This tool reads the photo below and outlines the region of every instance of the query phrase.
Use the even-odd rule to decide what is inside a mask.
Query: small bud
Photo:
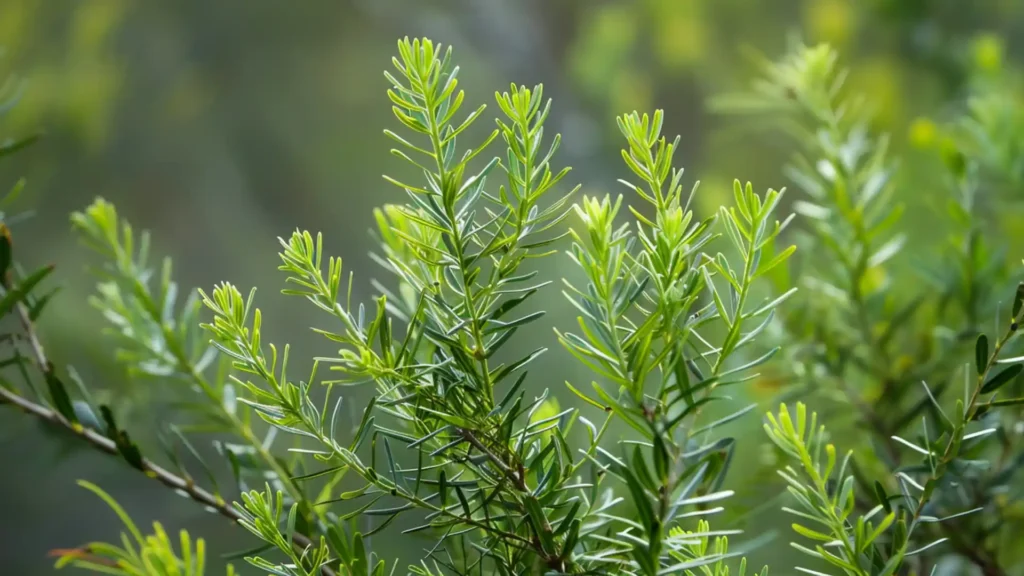
[[[1005,43],[1001,37],[991,34],[982,34],[974,40],[972,47],[974,65],[979,69],[985,72],[994,72],[1001,69],[1005,52]]]
[[[920,117],[913,121],[908,132],[908,139],[915,148],[922,149],[927,149],[932,147],[936,142],[938,138],[938,129],[936,125],[931,119]]]

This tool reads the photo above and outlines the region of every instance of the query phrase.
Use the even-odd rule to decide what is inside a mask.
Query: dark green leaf
[[[558,528],[555,530],[554,534],[558,536],[566,532],[575,518],[578,511],[581,505],[581,499],[576,499],[569,511],[559,524]]]
[[[365,409],[361,420],[359,426],[356,431],[352,442],[350,446],[350,450],[355,451],[362,441],[365,436],[366,431],[370,428],[370,424],[372,420],[371,415],[378,397],[372,396]]]
[[[388,517],[385,521],[381,523],[364,534],[365,537],[369,537],[383,530],[395,520],[398,516],[397,513]],[[407,506],[410,508],[413,506],[411,504]]]
[[[880,482],[875,481],[874,485],[874,489],[876,497],[880,505],[882,505],[886,512],[889,513],[892,511],[888,496],[884,488]]]
[[[653,509],[650,501],[646,493],[638,480],[628,467],[620,466],[618,472],[626,481],[627,487],[631,493],[633,502],[636,507],[642,523],[646,530],[650,530],[654,523],[655,518]]]
[[[140,470],[145,470],[144,463],[140,452],[138,448],[131,440],[126,432],[118,428],[114,419],[113,414],[108,406],[103,405],[100,408],[103,418],[107,425],[108,437],[114,441],[119,452],[126,461],[132,466]]]
[[[0,158],[12,154],[17,151],[28,147],[41,137],[41,134],[37,133],[16,141],[0,144]]]
[[[983,374],[987,366],[989,352],[988,337],[984,334],[980,334],[976,342],[975,351],[975,356],[976,370],[979,375]]]
[[[471,509],[467,500],[460,486],[456,485],[454,487],[455,492],[462,507],[464,515],[467,519],[472,517]]]
[[[541,543],[542,547],[546,553],[551,554],[556,553],[554,538],[551,530],[548,524],[542,508],[537,498],[531,495],[525,498],[524,502],[527,514],[534,529],[534,531]]]
[[[51,265],[39,269],[27,277],[16,287],[8,291],[0,301],[0,317],[8,314],[18,303],[22,302],[35,286],[54,270],[53,266]]]
[[[13,260],[12,251],[12,244],[9,228],[4,224],[0,223],[0,279],[6,278],[7,273]]]
[[[78,419],[75,413],[72,402],[62,381],[58,378],[54,372],[52,363],[47,368],[44,373],[51,400],[56,411],[69,422],[74,423],[78,423]]]
[[[526,365],[544,353],[548,349],[544,348],[539,348],[531,353],[527,356],[520,359],[507,366],[500,367],[492,372],[492,382],[496,384],[500,382],[511,373]]]
[[[985,394],[994,392],[1002,386],[1012,380],[1019,375],[1024,368],[1024,364],[1016,364],[1006,368],[988,380],[981,388],[981,393]]]
[[[439,488],[439,498],[440,506],[443,510],[447,503],[448,492],[447,477],[445,470],[442,469],[439,474],[438,482]]]
[[[37,321],[46,305],[51,301],[53,296],[61,290],[59,286],[54,288],[47,293],[35,300],[30,307],[28,313],[30,321]]]

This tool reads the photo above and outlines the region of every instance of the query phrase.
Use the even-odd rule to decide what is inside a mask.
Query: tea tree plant
[[[736,530],[714,526],[738,489],[728,475],[736,443],[725,426],[754,410],[731,399],[766,366],[787,371],[792,394],[813,402],[849,404],[854,425],[866,429],[877,454],[856,443],[844,453],[804,402],[770,413],[764,430],[783,458],[798,549],[818,563],[801,573],[871,576],[933,572],[950,549],[988,575],[1014,574],[1015,474],[1023,457],[1019,438],[1021,350],[1016,338],[1024,300],[984,218],[993,174],[1013,183],[1013,145],[993,120],[993,106],[976,103],[957,125],[959,146],[943,153],[951,193],[949,238],[958,256],[919,295],[893,289],[902,248],[893,159],[854,100],[845,97],[834,51],[799,46],[780,63],[765,63],[765,79],[732,106],[775,112],[804,146],[788,174],[806,196],[790,204],[804,218],[778,217],[791,197],[735,182],[731,205],[707,215],[696,214],[674,158],[679,141],[662,135],[663,112],[618,116],[630,197],[580,195],[556,160],[561,137],[544,133],[551,107],[540,86],[498,92],[495,129],[480,133],[488,108],[466,109],[451,50],[425,39],[404,40],[385,77],[397,125],[385,133],[410,176],[384,178],[405,193],[405,201],[374,211],[381,278],[372,303],[355,302],[357,278],[323,250],[323,236],[299,229],[279,242],[285,291],[324,314],[315,331],[340,348],[335,355],[313,359],[310,374],[296,379],[292,348],[268,343],[254,293],[227,282],[180,297],[169,260],[150,262],[150,243],[101,198],[71,218],[76,233],[102,258],[93,306],[101,312],[131,382],[159,381],[147,399],[173,414],[176,424],[160,431],[165,453],[155,458],[124,430],[121,407],[97,401],[72,370],[50,360],[33,325],[54,293],[40,289],[52,268],[25,274],[15,263],[6,213],[0,235],[0,314],[16,317],[4,366],[18,370],[22,386],[0,379],[1,400],[94,447],[244,528],[262,543],[243,555],[251,571],[282,576],[387,575],[402,569],[369,546],[372,535],[400,532],[428,543],[408,574],[512,574],[745,575],[748,567]],[[145,536],[112,497],[90,483],[81,483],[109,505],[126,526],[119,546],[100,542],[54,552],[59,565],[121,575],[202,576],[209,562],[204,543],[182,532],[175,543],[159,524]],[[574,327],[554,326],[550,338],[592,375],[556,388],[530,368],[546,347],[515,353],[519,330],[544,321],[535,296],[555,290],[533,262],[558,257],[577,273],[561,281],[563,295],[578,313]],[[794,227],[829,251],[827,263],[805,255],[800,298],[788,279],[794,247],[779,240]],[[981,83],[977,103],[1008,86]],[[365,405],[350,407],[356,386],[371,394]],[[578,406],[558,410],[555,397],[577,399]],[[832,429],[852,424],[829,413]]]
[[[623,159],[641,183],[629,185],[644,204],[629,207],[635,222],[616,222],[623,199],[584,197],[577,205],[563,182],[569,170],[553,167],[560,136],[545,137],[544,124],[551,108],[541,89],[516,86],[498,96],[498,128],[473,145],[463,143],[486,107],[461,115],[464,98],[450,51],[427,40],[403,40],[386,80],[401,132],[384,132],[399,145],[392,153],[420,172],[420,180],[385,179],[405,190],[408,202],[376,211],[381,246],[376,258],[392,279],[373,283],[380,293],[371,309],[352,302],[353,276],[342,286],[342,260],[324,255],[321,236],[299,230],[280,243],[287,290],[326,313],[333,326],[316,331],[342,347],[336,357],[315,359],[310,376],[296,381],[288,372],[291,350],[264,342],[261,311],[230,282],[178,302],[170,263],[151,269],[148,235],[135,233],[102,198],[72,218],[75,230],[104,260],[93,305],[103,313],[118,344],[117,356],[134,379],[159,379],[181,421],[166,433],[166,468],[148,458],[117,422],[113,408],[95,403],[85,386],[73,396],[39,345],[28,363],[45,374],[49,393],[32,398],[5,386],[2,399],[63,429],[246,528],[265,544],[245,557],[256,570],[279,575],[381,574],[396,570],[368,550],[365,538],[390,528],[401,515],[417,518],[403,533],[423,533],[433,540],[412,574],[535,573],[711,574],[746,573],[746,562],[727,540],[736,530],[713,530],[706,518],[721,510],[732,491],[723,488],[735,440],[721,436],[718,428],[750,411],[748,407],[711,421],[701,417],[707,405],[728,400],[720,391],[749,379],[753,368],[771,356],[749,357],[748,348],[791,292],[764,302],[754,282],[786,259],[792,249],[774,252],[774,241],[786,225],[773,218],[783,194],[735,184],[735,205],[700,220],[691,211],[672,157],[678,144],[661,135],[662,113],[622,115]],[[576,408],[538,417],[550,394],[528,395],[529,365],[545,348],[516,357],[505,347],[520,328],[543,317],[532,297],[552,283],[525,265],[532,259],[560,255],[556,245],[568,235],[574,240],[568,258],[582,268],[586,285],[566,284],[566,296],[580,310],[578,329],[552,336],[596,373],[592,395],[567,385],[602,417],[598,426]],[[204,545],[183,534],[177,550],[161,527],[145,538],[111,497],[89,484],[122,518],[128,531],[120,547],[100,543],[58,552],[60,564],[119,574],[202,574]],[[214,444],[229,466],[241,501],[230,505],[195,445],[196,434],[211,432],[225,439]],[[23,331],[36,343],[32,312],[43,306],[28,294],[46,271],[9,285],[11,306],[24,311]],[[356,385],[372,386],[373,396],[353,423],[342,408],[343,392]],[[613,418],[632,431],[622,442],[608,439]],[[498,157],[487,153],[499,140],[506,150]],[[203,306],[212,316],[198,331]],[[274,448],[287,443],[287,458]]]
[[[737,383],[757,361],[733,367],[726,360],[757,334],[743,323],[767,316],[776,303],[750,307],[750,287],[756,277],[784,259],[788,252],[762,263],[759,255],[783,227],[769,218],[781,195],[773,191],[762,197],[736,183],[737,206],[718,215],[739,250],[741,267],[705,252],[714,218],[697,222],[682,200],[681,175],[671,164],[674,148],[660,133],[662,115],[627,115],[618,120],[628,144],[623,159],[646,184],[632,188],[656,210],[650,219],[637,210],[639,247],[634,249],[628,225],[614,223],[621,201],[585,199],[575,209],[586,231],[573,231],[572,257],[589,278],[587,289],[569,288],[568,297],[580,310],[582,336],[559,332],[561,343],[616,388],[595,385],[596,398],[577,393],[588,403],[617,416],[642,436],[621,458],[600,445],[609,420],[599,428],[573,408],[539,420],[532,417],[549,393],[530,399],[523,390],[528,364],[545,350],[500,362],[498,353],[521,326],[539,319],[543,312],[520,310],[545,284],[521,268],[526,259],[550,255],[554,227],[569,214],[569,193],[543,203],[567,173],[549,167],[560,138],[544,143],[543,123],[550,109],[537,89],[514,86],[496,99],[506,119],[481,144],[460,149],[458,136],[484,112],[482,107],[456,120],[463,98],[449,54],[428,41],[401,42],[396,75],[387,74],[396,117],[411,134],[385,133],[401,146],[392,153],[422,170],[423,184],[386,179],[407,191],[408,204],[387,207],[378,215],[385,251],[378,259],[398,281],[398,291],[381,294],[372,313],[351,302],[352,283],[343,292],[341,260],[329,258],[324,268],[321,236],[299,231],[283,242],[282,266],[293,293],[333,316],[339,329],[318,331],[344,346],[336,358],[321,359],[341,375],[326,386],[372,381],[377,392],[349,444],[340,444],[334,431],[338,416],[330,397],[320,406],[310,400],[310,379],[295,384],[287,379],[289,349],[262,345],[261,314],[233,285],[224,283],[202,298],[215,317],[207,326],[218,348],[258,381],[238,380],[249,394],[244,398],[271,426],[313,441],[312,455],[328,470],[347,470],[360,477],[364,486],[340,499],[366,499],[356,512],[381,519],[370,531],[382,530],[401,514],[417,515],[422,523],[405,532],[428,531],[438,539],[422,571],[521,573],[539,569],[556,573],[617,572],[657,574],[709,566],[724,570],[727,531],[683,531],[680,519],[714,512],[694,507],[726,498],[731,492],[719,490],[729,461],[732,439],[708,440],[716,427],[741,413],[698,427],[693,424],[716,386]],[[249,494],[244,509],[263,523],[258,536],[284,549],[268,494]],[[474,173],[469,165],[499,133],[507,147],[504,163],[493,157]],[[726,326],[721,345],[700,338],[696,328],[718,321]],[[586,427],[587,445],[574,451],[569,434],[576,421]],[[627,498],[606,487],[606,471],[621,480]],[[508,183],[489,191],[487,175],[502,170]],[[623,499],[637,512],[636,521],[619,512]],[[721,553],[705,554],[709,539]],[[413,465],[399,457],[412,450]]]
[[[540,88],[513,87],[496,98],[503,117],[482,141],[465,147],[467,129],[484,115],[484,106],[460,117],[464,97],[450,51],[425,40],[400,41],[388,92],[403,133],[385,131],[399,146],[392,154],[420,170],[422,179],[411,182],[386,177],[408,194],[408,202],[377,211],[381,248],[377,258],[392,280],[375,283],[381,292],[370,312],[352,301],[352,279],[342,288],[342,261],[325,255],[320,236],[298,231],[282,243],[281,268],[292,293],[326,312],[336,327],[316,330],[343,347],[336,358],[317,359],[307,379],[289,378],[290,348],[265,344],[254,299],[227,282],[178,304],[169,260],[154,274],[147,235],[139,235],[102,199],[71,219],[84,241],[104,258],[94,300],[118,341],[118,358],[136,379],[154,378],[174,385],[173,400],[184,398],[181,423],[168,429],[166,468],[147,458],[118,423],[113,408],[95,403],[84,386],[74,397],[42,350],[31,322],[42,304],[28,295],[45,271],[8,287],[36,356],[29,363],[16,356],[10,363],[43,371],[49,393],[33,399],[5,386],[2,399],[68,431],[246,528],[266,543],[246,558],[258,570],[277,575],[378,574],[395,570],[368,550],[365,539],[407,515],[419,521],[405,533],[424,533],[434,540],[414,574],[531,573],[724,574],[739,551],[730,551],[726,538],[737,531],[712,530],[707,520],[732,493],[722,489],[734,440],[718,436],[718,427],[750,409],[712,421],[700,421],[703,406],[725,399],[714,392],[742,380],[766,358],[740,360],[783,298],[757,303],[754,282],[791,252],[763,259],[784,226],[772,218],[782,193],[760,195],[736,182],[734,207],[697,220],[682,193],[682,170],[672,167],[676,143],[661,135],[662,113],[618,118],[627,143],[623,158],[642,183],[629,185],[647,206],[630,208],[637,223],[614,221],[624,199],[585,199],[576,206],[562,182],[569,170],[552,167],[560,136],[545,138],[544,123],[551,107]],[[567,286],[566,296],[581,310],[580,335],[558,331],[555,337],[600,377],[592,397],[567,384],[604,418],[599,427],[575,408],[536,418],[550,393],[527,397],[528,365],[546,350],[509,358],[505,347],[520,327],[543,318],[530,299],[549,284],[524,266],[528,259],[553,256],[566,233],[574,239],[569,257],[584,270],[586,287]],[[98,543],[58,552],[59,564],[119,574],[202,574],[204,545],[183,534],[177,551],[161,527],[144,538],[113,499],[89,485],[119,513],[129,533],[120,547]],[[212,432],[230,440],[215,444],[231,470],[242,502],[229,504],[194,444],[195,434]],[[340,392],[365,382],[375,393],[356,422],[346,422]],[[638,436],[627,444],[606,440],[612,417],[624,421]],[[711,251],[722,229],[732,244],[733,257]],[[213,316],[204,328],[213,346],[198,332],[202,304]],[[500,136],[506,152],[489,160],[486,152]],[[559,233],[568,216],[577,216],[584,227]],[[344,475],[358,479],[355,490],[341,489]],[[291,445],[287,459],[272,450],[283,441]],[[354,519],[370,521],[364,534],[355,529]]]
[[[949,195],[944,216],[948,238],[933,264],[918,257],[917,291],[902,268],[890,264],[903,248],[907,237],[895,228],[904,208],[894,200],[893,165],[884,137],[873,135],[863,102],[846,96],[836,54],[826,46],[797,46],[783,61],[763,63],[764,75],[751,94],[718,102],[734,110],[772,110],[800,145],[800,154],[787,172],[806,195],[793,206],[809,224],[808,239],[827,249],[827,261],[804,261],[805,298],[783,318],[793,377],[802,393],[815,392],[850,406],[855,426],[868,432],[870,449],[841,457],[803,405],[798,404],[796,422],[785,404],[765,425],[771,439],[796,465],[780,472],[800,507],[794,528],[800,536],[824,543],[813,548],[793,545],[849,574],[895,574],[906,564],[922,572],[934,569],[951,548],[985,574],[1008,574],[1021,561],[1013,543],[1020,532],[1010,504],[1021,497],[1015,488],[1022,450],[1018,433],[1021,361],[1017,339],[1024,285],[1014,289],[994,216],[1003,203],[996,182],[1015,182],[1015,165],[1006,155],[1015,137],[992,119],[1013,109],[1002,82],[977,85],[966,114],[953,122],[941,151]]]
[[[599,446],[603,468],[624,481],[636,506],[639,522],[622,520],[632,528],[620,535],[617,545],[627,550],[632,544],[635,561],[650,574],[661,573],[660,550],[683,560],[679,570],[694,562],[690,541],[698,534],[670,529],[680,518],[720,512],[722,507],[688,509],[692,506],[724,500],[733,492],[720,489],[732,455],[733,438],[712,438],[711,431],[749,411],[750,406],[702,426],[699,419],[703,406],[722,398],[714,390],[749,379],[750,369],[768,359],[775,351],[738,365],[728,361],[770,322],[774,308],[792,292],[771,301],[749,305],[753,281],[786,259],[791,249],[762,261],[761,256],[785,225],[770,219],[782,194],[771,189],[763,198],[735,182],[736,207],[722,209],[716,218],[734,244],[739,265],[734,267],[721,252],[712,256],[704,251],[714,237],[711,228],[715,218],[695,220],[681,187],[682,170],[670,168],[676,145],[660,135],[661,113],[650,117],[634,114],[618,118],[628,145],[621,155],[643,185],[626,184],[655,212],[651,218],[630,207],[638,222],[635,233],[614,221],[623,199],[585,199],[577,209],[585,223],[587,235],[573,232],[572,258],[584,271],[589,284],[583,289],[567,284],[566,296],[580,310],[580,334],[560,333],[560,342],[607,383],[593,382],[594,398],[569,385],[585,401],[615,414],[640,434],[642,439],[618,458]],[[710,327],[720,324],[721,340],[711,344]]]

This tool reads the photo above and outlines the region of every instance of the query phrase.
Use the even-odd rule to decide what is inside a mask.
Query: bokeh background
[[[615,182],[625,174],[614,116],[631,110],[666,109],[666,133],[683,135],[677,163],[687,168],[686,182],[700,178],[699,210],[714,208],[727,196],[733,178],[753,181],[758,189],[787,185],[779,168],[791,152],[790,144],[771,136],[752,137],[707,110],[706,98],[745,85],[752,71],[742,53],[745,46],[776,58],[794,33],[809,42],[828,41],[840,50],[852,84],[873,99],[877,128],[892,132],[895,150],[904,155],[903,178],[927,178],[924,161],[934,136],[933,123],[955,108],[971,70],[1010,66],[1021,57],[1024,5],[1020,0],[534,0],[361,1],[181,0],[175,2],[0,0],[0,69],[25,81],[23,98],[0,124],[0,137],[45,130],[44,140],[0,166],[0,187],[25,175],[35,220],[18,235],[21,258],[33,264],[54,262],[63,290],[40,326],[51,357],[74,366],[88,384],[131,407],[126,424],[146,444],[145,430],[163,415],[145,402],[159,382],[129,381],[113,359],[110,340],[97,335],[100,317],[86,302],[95,282],[84,266],[92,258],[69,231],[68,215],[100,195],[114,202],[136,227],[151,229],[155,254],[172,256],[181,285],[207,287],[226,278],[243,287],[257,285],[273,341],[290,341],[303,358],[332,351],[307,330],[319,320],[310,307],[277,296],[276,239],[297,227],[324,232],[327,244],[357,275],[357,299],[371,296],[369,280],[380,271],[368,258],[372,207],[402,198],[380,175],[404,169],[389,153],[383,127],[395,127],[382,74],[400,36],[425,36],[454,45],[469,103],[487,103],[510,82],[543,85],[555,104],[548,128],[564,135],[556,165],[569,165],[586,194],[627,191]],[[0,411],[0,573],[22,576],[53,574],[49,549],[116,537],[119,524],[103,504],[74,485],[79,477],[98,483],[116,496],[143,526],[156,519],[206,538],[215,554],[251,547],[254,541],[241,530],[132,472],[121,463],[66,442],[13,410]],[[564,405],[571,403],[560,382],[587,378],[544,328],[519,339],[523,349],[544,338],[552,350],[532,372],[543,376]],[[730,476],[739,486],[760,475],[758,422],[753,418],[737,427],[741,449]],[[928,243],[928,232],[927,185],[909,194],[907,223],[918,246]],[[372,543],[385,558],[404,557],[420,548],[389,532]],[[554,288],[543,296],[550,321],[565,326],[573,321]],[[785,545],[755,552],[756,560],[789,563]],[[773,520],[755,517],[747,526],[754,536],[772,527]],[[555,274],[568,262],[556,256],[546,264]]]

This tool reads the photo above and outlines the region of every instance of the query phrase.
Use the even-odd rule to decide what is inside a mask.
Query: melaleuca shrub
[[[244,556],[251,571],[285,576],[388,574],[404,568],[374,552],[368,538],[385,532],[428,542],[419,560],[403,570],[413,574],[746,574],[745,552],[762,539],[716,523],[715,515],[735,506],[734,492],[753,487],[728,475],[737,443],[726,426],[758,407],[739,399],[764,369],[782,375],[786,403],[768,414],[764,429],[780,459],[797,550],[810,556],[802,573],[873,576],[973,569],[987,575],[1014,573],[1020,450],[1021,354],[1016,338],[1024,295],[992,218],[1019,174],[1015,152],[1024,138],[1022,114],[1010,82],[979,82],[966,110],[949,125],[950,141],[936,162],[949,176],[948,250],[923,267],[920,290],[892,290],[893,264],[906,247],[892,153],[843,84],[835,52],[826,46],[796,46],[780,61],[767,63],[753,91],[717,101],[721,108],[766,114],[797,136],[798,156],[779,176],[793,182],[797,194],[734,183],[729,205],[701,215],[674,157],[680,140],[663,136],[663,113],[627,113],[617,118],[628,178],[622,195],[596,196],[571,185],[570,170],[558,165],[559,136],[544,132],[552,106],[540,87],[512,86],[495,96],[496,111],[467,105],[450,49],[424,39],[404,39],[385,77],[394,113],[392,154],[411,177],[384,177],[406,200],[375,210],[378,273],[371,302],[353,301],[358,276],[325,251],[321,234],[299,229],[279,241],[283,292],[323,314],[315,330],[338,349],[299,378],[288,368],[295,352],[266,338],[254,292],[225,281],[208,290],[180,290],[168,259],[154,267],[149,243],[102,198],[71,217],[75,231],[99,256],[99,281],[91,302],[102,314],[117,357],[134,381],[157,380],[173,395],[175,415],[188,425],[164,427],[165,455],[141,446],[121,427],[118,406],[97,402],[73,371],[48,357],[33,326],[53,294],[43,289],[50,267],[29,274],[13,264],[13,238],[5,223],[0,240],[4,315],[12,315],[13,356],[4,363],[21,368],[25,384],[0,386],[0,399],[106,453],[251,532],[262,544]],[[109,504],[126,526],[119,546],[100,542],[55,551],[59,564],[110,574],[200,576],[207,570],[205,543],[183,531],[173,540],[159,523],[144,535],[112,497],[93,484],[81,483]],[[524,355],[514,352],[521,327],[545,323],[542,296],[566,299],[578,318]],[[578,360],[580,380],[551,389],[546,375],[529,371],[542,353]],[[809,403],[828,411],[832,429],[853,426],[868,434],[834,441]],[[573,268],[564,279],[531,265],[543,257]],[[212,432],[219,461],[211,463],[195,445]],[[372,392],[367,404],[348,407],[355,386]],[[215,479],[226,470],[234,483],[221,487]]]

